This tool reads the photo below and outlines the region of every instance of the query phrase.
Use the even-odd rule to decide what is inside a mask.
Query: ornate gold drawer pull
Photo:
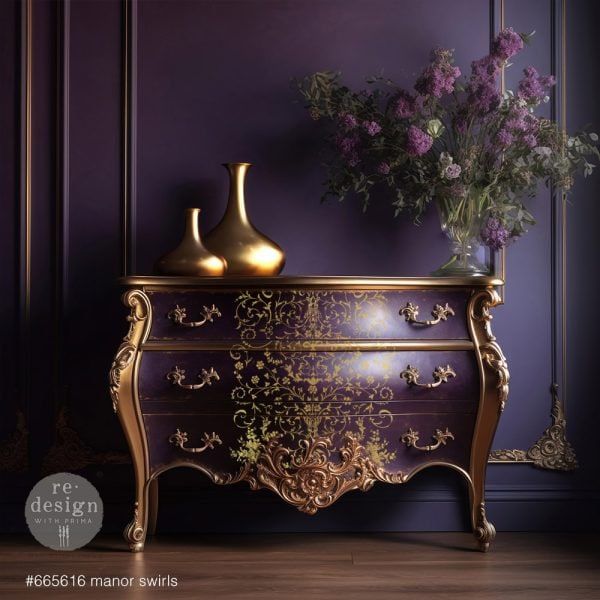
[[[418,380],[420,376],[420,372],[417,368],[407,364],[407,368],[400,373],[400,378],[406,380],[407,384],[427,388],[433,388],[437,387],[443,383],[448,383],[449,378],[457,376],[455,372],[450,365],[436,367],[433,373],[433,377],[434,381],[430,383],[419,383]]]
[[[193,328],[201,327],[208,322],[212,323],[215,317],[222,317],[220,310],[213,304],[211,307],[203,306],[200,312],[203,318],[199,321],[185,322],[186,315],[186,308],[178,305],[168,313],[167,317],[177,325],[184,327]]]
[[[444,431],[436,429],[435,434],[431,437],[435,440],[435,444],[424,446],[419,446],[417,443],[419,439],[419,432],[409,428],[408,432],[401,436],[401,442],[405,443],[409,448],[413,447],[417,450],[425,452],[430,452],[436,450],[442,445],[446,445],[448,439],[455,440],[454,436],[447,427]]]
[[[405,307],[401,308],[399,312],[400,315],[404,315],[406,323],[407,322],[420,325],[431,326],[447,320],[449,316],[454,316],[455,314],[454,310],[447,303],[444,305],[436,304],[430,314],[434,317],[432,320],[418,320],[419,307],[411,302],[408,302]]]
[[[198,374],[201,382],[197,384],[184,384],[185,376],[185,370],[175,366],[165,377],[172,382],[172,384],[185,389],[194,390],[200,389],[207,385],[212,385],[212,380],[219,381],[220,377],[212,366],[208,371],[204,369]]]
[[[188,453],[201,453],[208,449],[214,449],[215,445],[221,445],[222,441],[216,433],[209,434],[205,432],[202,437],[203,445],[193,448],[185,447],[185,445],[188,441],[188,434],[177,429],[176,432],[169,437],[169,442],[173,444]]]

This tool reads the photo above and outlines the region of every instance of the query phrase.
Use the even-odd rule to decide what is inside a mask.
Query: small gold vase
[[[176,248],[157,261],[155,268],[159,273],[166,275],[197,276],[223,276],[228,265],[224,259],[208,250],[204,245],[201,238],[199,227],[199,215],[202,209],[196,208],[187,208],[185,212],[185,232],[182,240]]]
[[[230,177],[230,187],[228,203],[224,216],[215,228],[205,236],[205,246],[214,253],[225,258],[227,265],[227,275],[238,276],[274,276],[279,274],[285,265],[285,253],[278,245],[256,229],[249,220],[246,211],[244,195],[244,183],[246,174],[251,165],[250,163],[224,163]]]

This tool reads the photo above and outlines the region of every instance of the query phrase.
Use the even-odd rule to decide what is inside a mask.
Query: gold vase
[[[208,250],[204,245],[201,238],[199,226],[199,215],[202,209],[196,208],[187,208],[185,212],[185,232],[182,240],[176,248],[157,261],[155,268],[159,273],[166,275],[197,276],[220,276],[224,275],[227,265],[226,261],[221,257]]]
[[[227,265],[227,275],[238,276],[273,276],[279,274],[285,265],[285,253],[278,245],[256,229],[249,220],[246,211],[244,195],[244,183],[246,174],[251,165],[250,163],[224,163],[230,177],[230,187],[228,203],[224,216],[215,228],[206,235],[205,240],[206,247],[214,253],[225,258]]]

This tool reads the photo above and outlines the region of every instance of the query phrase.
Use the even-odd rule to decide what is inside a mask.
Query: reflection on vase
[[[228,203],[225,214],[219,223],[205,238],[205,245],[214,253],[225,258],[227,262],[227,275],[248,276],[273,276],[279,274],[285,265],[285,253],[278,245],[256,229],[250,221],[246,212],[244,193],[244,180],[251,163],[225,163],[230,177],[230,189]]]
[[[158,260],[155,266],[156,271],[164,275],[199,276],[223,276],[227,265],[223,258],[214,254],[205,247],[201,238],[198,219],[201,209],[197,208],[188,208],[185,212],[186,223],[184,235],[179,245],[173,250]]]

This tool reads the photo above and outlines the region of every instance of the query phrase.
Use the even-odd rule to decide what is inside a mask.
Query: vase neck
[[[201,239],[199,225],[199,216],[202,209],[196,208],[187,208],[186,212],[185,239],[192,239],[200,243]]]
[[[247,172],[251,165],[250,163],[225,163],[224,165],[228,171],[230,179],[230,186],[228,202],[225,217],[233,218],[244,223],[249,223],[246,211],[244,191],[245,179]]]

